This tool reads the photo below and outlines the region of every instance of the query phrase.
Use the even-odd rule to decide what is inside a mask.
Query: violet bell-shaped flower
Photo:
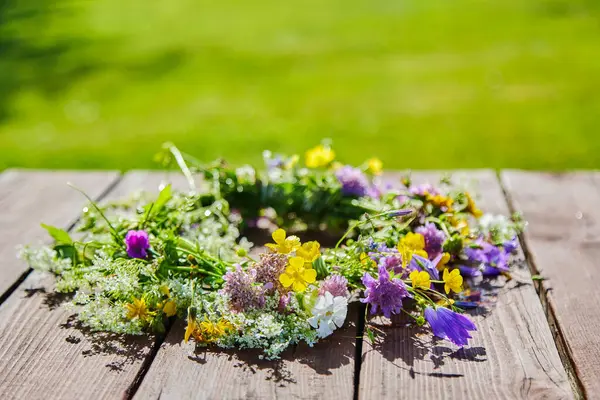
[[[427,307],[424,312],[424,316],[431,328],[435,336],[448,340],[457,345],[462,347],[468,344],[468,339],[472,338],[469,332],[477,330],[475,324],[467,317],[451,310],[447,308],[441,307],[434,308],[432,307]]]

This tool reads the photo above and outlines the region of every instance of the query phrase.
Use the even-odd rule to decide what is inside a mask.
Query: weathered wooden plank
[[[47,238],[46,232],[40,228],[40,222],[68,228],[76,219],[80,210],[86,202],[84,197],[65,183],[70,182],[86,191],[92,197],[99,197],[118,177],[118,172],[93,172],[16,170],[7,170],[0,175],[0,261],[0,293],[1,299],[30,268],[25,263],[15,259],[17,245],[24,243],[34,243]]]
[[[600,338],[598,334],[600,327],[600,313],[597,306],[600,300],[597,283],[600,278],[598,263],[600,254],[600,172],[578,172],[559,174],[517,171],[504,171],[501,177],[515,211],[521,211],[529,224],[524,234],[526,249],[536,271],[547,280],[540,283],[540,293],[550,320],[555,329],[555,335],[568,369],[583,395],[589,398],[600,398]]]
[[[150,361],[154,338],[146,336],[133,338],[94,333],[77,326],[72,312],[60,304],[61,296],[52,295],[53,277],[33,271],[0,308],[0,358],[4,367],[0,376],[0,399],[23,398],[64,398],[68,399],[97,398],[121,398],[126,396],[128,390],[135,386],[135,382],[146,361]],[[159,173],[131,173],[126,175],[105,200],[114,200],[134,190],[143,189],[156,192],[165,174]],[[48,204],[53,205],[56,197],[48,199]],[[67,217],[62,221],[55,221],[60,224],[66,221]],[[40,196],[48,197],[41,191]],[[26,242],[28,237],[19,239]],[[54,212],[52,207],[50,215]]]
[[[468,346],[461,350],[448,342],[435,340],[429,333],[402,326],[399,320],[383,328],[387,335],[382,343],[374,347],[365,339],[363,343],[363,361],[361,365],[359,387],[359,397],[364,399],[392,397],[409,398],[435,397],[444,398],[508,398],[572,398],[572,392],[539,300],[533,286],[528,268],[524,265],[514,272],[512,281],[505,283],[503,277],[493,284],[499,286],[498,300],[487,315],[481,312],[473,317],[478,328]],[[473,171],[456,175],[477,179],[482,197],[479,203],[487,212],[508,214],[507,206],[500,186],[493,171]],[[417,173],[412,175],[416,182],[438,182],[436,174]]]
[[[139,399],[186,399],[190,398],[205,399],[272,399],[277,398],[318,399],[323,398],[352,399],[354,392],[354,367],[356,336],[356,327],[355,323],[337,331],[330,337],[323,340],[312,348],[301,344],[295,349],[284,352],[281,360],[273,361],[260,360],[258,351],[222,351],[218,349],[195,349],[195,344],[182,342],[186,324],[180,320],[168,334],[134,398]],[[349,315],[347,321],[356,321],[358,317],[355,306]]]

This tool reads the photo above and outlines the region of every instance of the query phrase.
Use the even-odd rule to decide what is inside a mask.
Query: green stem
[[[168,143],[170,144],[166,144],[166,145],[171,153],[174,157],[179,167],[186,178],[191,191],[196,192],[197,190],[192,173],[188,167],[182,154],[179,150],[175,145]]]
[[[334,250],[338,249],[340,245],[349,234],[357,227],[365,223],[367,221],[358,221],[356,222],[350,226],[343,236],[341,237],[334,248]]]
[[[222,278],[222,275],[219,274],[214,272],[211,272],[201,268],[195,267],[170,266],[166,266],[167,269],[177,271],[198,272],[202,273],[203,274],[213,276],[218,278]]]
[[[116,230],[112,225],[108,219],[101,210],[91,198],[81,189],[69,182],[67,185],[81,193],[85,197],[101,216],[105,221],[109,227],[114,238],[117,243],[124,249],[126,248],[123,237],[122,239]]]
[[[418,318],[413,315],[402,308],[401,309],[402,313],[403,312],[410,317],[416,320],[417,322],[418,320]]]

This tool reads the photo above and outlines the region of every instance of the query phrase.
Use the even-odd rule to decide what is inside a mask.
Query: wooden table
[[[350,325],[311,349],[301,346],[287,352],[280,362],[259,361],[253,352],[195,351],[192,343],[183,344],[183,322],[174,323],[164,337],[140,337],[96,336],[82,328],[61,302],[65,299],[52,293],[53,277],[32,271],[14,256],[17,244],[47,240],[39,222],[71,228],[86,200],[64,184],[69,180],[100,201],[118,198],[138,189],[155,191],[166,177],[181,186],[181,179],[158,172],[133,171],[122,175],[116,172],[34,171],[11,170],[0,173],[0,399],[25,398],[98,399],[102,398],[169,399],[202,398],[316,398],[333,399],[430,398],[485,399],[600,397],[600,296],[596,286],[600,279],[600,172],[578,172],[561,174],[515,171],[458,171],[457,176],[478,179],[481,208],[496,213],[522,212],[529,225],[522,239],[527,259],[516,269],[513,280],[492,282],[501,291],[490,312],[474,315],[478,329],[468,347],[462,349],[396,323],[385,327],[386,341],[374,347],[363,338],[360,312],[350,315]],[[416,182],[436,182],[439,172],[412,173]],[[546,280],[532,282],[532,273],[542,275]]]

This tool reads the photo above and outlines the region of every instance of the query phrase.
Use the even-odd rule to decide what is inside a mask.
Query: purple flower
[[[484,276],[499,276],[502,271],[499,269],[485,264],[481,270],[481,274]]]
[[[431,278],[435,280],[439,280],[439,272],[436,267],[438,261],[440,260],[438,259],[435,264],[431,261],[423,257],[419,256],[415,254],[412,258],[410,264],[409,262],[409,267],[412,267],[412,270],[424,270],[429,273]]]
[[[362,197],[366,195],[370,185],[367,177],[360,169],[349,166],[345,166],[338,169],[335,174],[342,186],[342,190],[343,194],[353,196]]]
[[[395,255],[392,255],[388,256],[380,257],[378,265],[383,267],[387,269],[385,270],[392,271],[397,274],[402,272],[402,261],[400,257],[400,256]]]
[[[237,269],[226,273],[224,277],[225,283],[221,292],[229,297],[229,301],[232,308],[236,311],[244,311],[253,308],[261,308],[265,305],[264,288],[255,284],[256,272],[254,269],[247,272],[242,269],[240,265],[237,265]]]
[[[280,296],[278,307],[279,311],[283,312],[284,311],[285,311],[291,301],[291,297],[293,296],[293,292],[289,292],[285,294]]]
[[[376,251],[380,253],[397,253],[397,249],[398,248],[394,247],[389,248],[385,242],[380,242],[380,243],[376,245]]]
[[[435,336],[448,340],[461,347],[467,344],[469,339],[471,338],[469,331],[475,331],[476,327],[472,321],[467,317],[440,306],[436,309],[431,307],[427,307],[424,312],[425,318],[431,327]]]
[[[359,301],[371,304],[371,314],[375,314],[380,307],[384,316],[390,318],[392,313],[396,314],[400,312],[402,305],[402,299],[410,296],[402,280],[396,278],[390,280],[390,274],[384,266],[379,266],[378,275],[378,279],[374,279],[368,272],[364,274],[362,281],[366,288],[365,293],[365,297]]]
[[[366,193],[367,196],[375,199],[379,199],[381,197],[382,193],[382,191],[378,188],[375,186],[371,186],[367,188]]]
[[[142,259],[147,257],[147,251],[150,247],[148,235],[145,231],[141,230],[131,230],[127,232],[125,237],[126,249],[128,256],[132,258],[138,258]]]
[[[434,196],[439,194],[439,191],[432,185],[428,183],[424,183],[426,184],[422,184],[414,186],[413,186],[409,189],[411,194],[421,196],[432,195]]]
[[[284,161],[281,155],[276,155],[273,158],[266,160],[267,168],[270,169],[282,168],[284,165]]]
[[[512,253],[518,249],[519,245],[518,237],[515,236],[515,237],[503,243],[503,247],[506,253]]]
[[[475,241],[476,247],[469,247],[465,249],[465,253],[469,261],[482,264],[484,268],[494,268],[500,271],[508,271],[509,254],[502,248],[494,245],[480,238]]]
[[[256,275],[255,276],[255,281],[265,284],[271,283],[274,288],[280,286],[279,281],[279,277],[284,271],[288,262],[286,254],[270,253],[260,254],[260,261],[255,264]]]
[[[473,278],[478,277],[482,275],[482,271],[478,268],[475,268],[463,265],[458,265],[458,268],[460,272],[463,277],[469,277]]]
[[[331,275],[323,281],[320,285],[319,291],[319,295],[323,295],[327,292],[331,293],[335,297],[341,296],[345,297],[349,297],[349,292],[347,286],[348,282],[346,278],[342,276],[338,275]]]
[[[434,259],[440,254],[442,253],[443,245],[446,237],[443,231],[438,229],[434,223],[428,222],[423,226],[416,229],[415,232],[420,234],[424,236],[425,242],[425,250],[428,254],[430,259]]]
[[[388,215],[392,217],[402,217],[410,214],[414,212],[414,210],[409,208],[405,208],[403,209],[397,209],[390,211],[387,212]]]
[[[377,244],[373,239],[373,238],[369,237],[371,238],[368,239],[367,246],[370,250],[372,250],[376,249],[378,245]]]

